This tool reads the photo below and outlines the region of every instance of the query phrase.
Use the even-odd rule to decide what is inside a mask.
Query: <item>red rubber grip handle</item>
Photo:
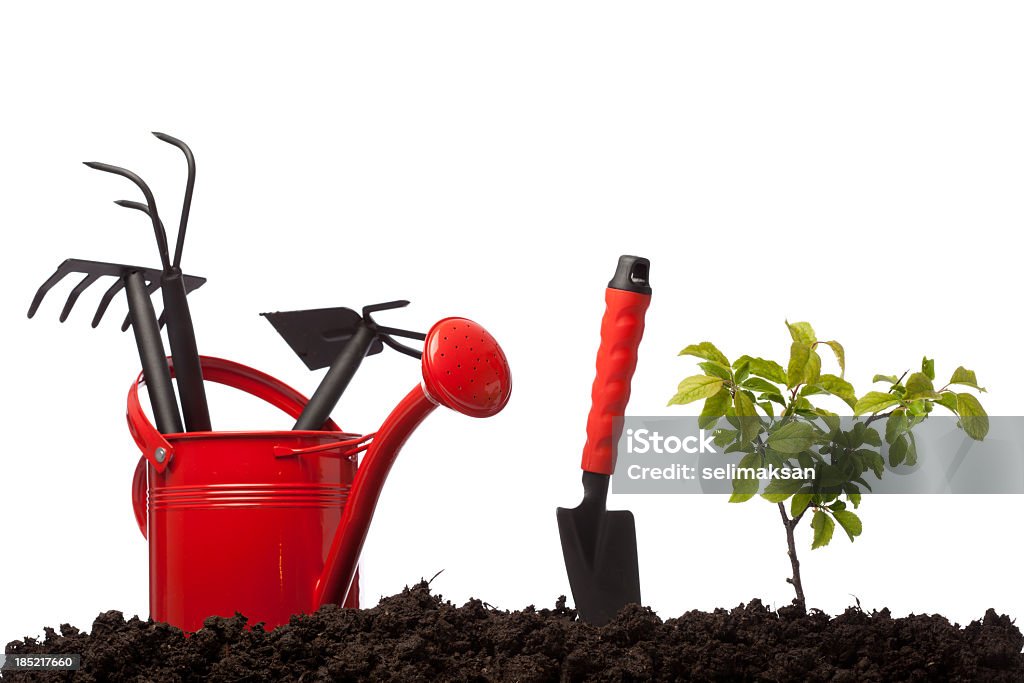
[[[637,352],[644,330],[645,316],[651,297],[647,294],[609,288],[606,291],[606,307],[601,328],[601,342],[597,356],[596,375],[592,390],[592,404],[587,423],[587,439],[582,458],[582,470],[589,472],[609,475],[613,473],[615,461],[614,447],[617,440],[613,427],[614,418],[623,416],[630,396],[631,380],[637,364]]]

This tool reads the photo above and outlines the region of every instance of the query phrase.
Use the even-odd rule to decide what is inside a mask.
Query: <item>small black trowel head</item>
[[[584,472],[584,499],[577,508],[557,508],[556,513],[565,564],[575,604],[581,619],[597,626],[606,625],[625,605],[641,601],[635,521],[631,511],[610,511],[605,508],[605,497],[607,490],[607,475]]]
[[[314,370],[330,366],[358,328],[362,320],[359,313],[349,308],[337,307],[283,312],[262,313],[309,369]],[[380,340],[375,338],[366,355],[373,355],[381,352],[384,346]]]

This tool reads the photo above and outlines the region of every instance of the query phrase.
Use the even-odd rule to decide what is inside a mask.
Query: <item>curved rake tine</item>
[[[159,280],[153,280],[146,288],[146,295],[150,296],[161,287]],[[126,331],[131,325],[131,316],[129,312],[126,316],[122,324],[121,329],[122,332]]]
[[[40,286],[35,295],[28,311],[28,317],[32,318],[35,314],[48,291],[64,278],[70,272],[65,269],[65,264],[61,264],[55,272]]]
[[[411,357],[418,359],[422,359],[422,352],[396,341],[388,335],[384,334],[379,337],[383,343],[394,350]]]
[[[427,335],[378,325],[372,318],[372,313],[405,307],[411,303],[407,300],[397,300],[389,302],[365,306],[363,310],[363,318],[376,332],[380,340],[387,346],[400,353],[418,359],[422,359],[422,352],[393,339],[392,335],[421,340],[425,340]]]
[[[91,328],[96,328],[104,315],[109,305],[118,292],[125,287],[125,279],[122,277],[117,279],[115,283],[106,291],[100,301],[99,305],[91,323]]]
[[[173,259],[173,267],[180,267],[181,256],[189,217],[196,174],[196,167],[194,157],[192,152],[186,143],[172,136],[158,132],[153,132],[154,136],[163,141],[176,147],[184,153],[187,162],[188,172],[186,186]]]
[[[148,185],[135,173],[123,168],[99,162],[83,162],[87,167],[109,173],[121,176],[130,180],[140,189],[145,197],[149,215],[153,225],[162,264],[165,270],[169,270],[171,266],[166,235],[158,213],[154,196]]]
[[[100,274],[87,274],[74,288],[70,293],[59,318],[59,322],[65,322],[81,293],[99,279]]]

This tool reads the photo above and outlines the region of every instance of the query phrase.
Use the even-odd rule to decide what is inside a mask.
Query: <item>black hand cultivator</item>
[[[196,167],[192,152],[183,141],[161,133],[153,133],[157,138],[180,149],[186,158],[188,170],[186,189],[173,258],[169,252],[167,236],[152,191],[138,175],[126,169],[98,162],[86,162],[87,167],[124,177],[134,183],[142,192],[146,204],[124,200],[116,202],[120,206],[144,212],[152,223],[161,262],[160,269],[68,258],[39,288],[28,311],[29,318],[34,316],[47,292],[70,274],[79,273],[85,276],[70,293],[60,316],[61,322],[65,321],[83,291],[103,277],[115,277],[115,281],[103,295],[92,321],[92,327],[97,327],[114,297],[124,288],[126,292],[129,314],[121,329],[133,328],[156,421],[161,432],[210,431],[211,425],[194,331],[186,296],[206,282],[205,278],[183,274],[180,265],[195,180]],[[179,412],[160,332],[166,321],[184,419]],[[161,292],[165,311],[157,318],[150,296],[159,288]]]
[[[328,371],[294,426],[294,430],[313,430],[320,429],[338,402],[365,357],[380,353],[385,345],[400,353],[418,359],[422,357],[422,352],[396,341],[393,337],[425,340],[425,334],[379,325],[372,317],[372,313],[406,307],[410,301],[399,300],[362,307],[362,315],[349,308],[326,308],[263,314],[310,370],[329,367]]]

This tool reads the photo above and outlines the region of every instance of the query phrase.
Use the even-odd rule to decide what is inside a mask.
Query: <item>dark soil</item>
[[[6,647],[7,654],[81,653],[84,667],[75,674],[6,672],[3,683],[10,681],[404,681],[895,681],[1024,681],[1024,637],[1009,618],[988,610],[983,619],[962,628],[941,616],[891,617],[887,609],[869,614],[853,608],[834,618],[815,610],[805,614],[791,606],[772,612],[757,600],[730,610],[694,611],[664,622],[647,608],[629,607],[603,629],[579,623],[561,598],[554,609],[501,612],[475,599],[458,608],[435,594],[423,583],[383,600],[373,609],[346,610],[331,605],[267,633],[258,625],[247,631],[245,618],[211,618],[189,639],[176,628],[135,618],[127,621],[115,610],[98,616],[89,635],[64,624],[59,633],[47,628],[45,641],[14,641]]]

